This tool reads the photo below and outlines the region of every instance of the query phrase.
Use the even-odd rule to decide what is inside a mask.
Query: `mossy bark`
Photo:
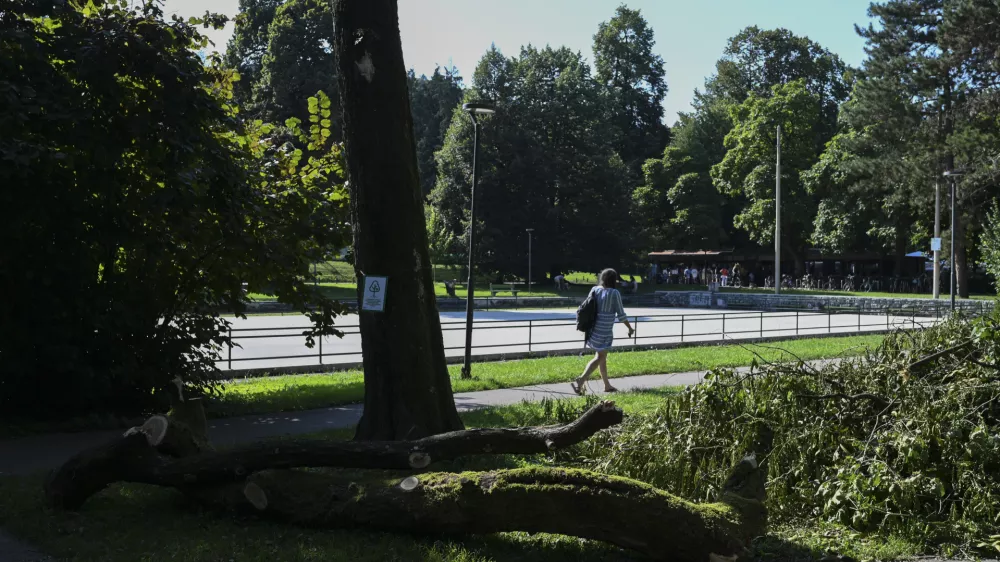
[[[358,441],[288,440],[266,444],[256,443],[218,452],[212,451],[204,437],[184,423],[171,416],[153,416],[143,427],[131,430],[123,437],[83,452],[71,459],[51,477],[46,492],[52,505],[70,509],[78,508],[89,496],[118,481],[152,484],[181,488],[238,482],[254,472],[276,468],[325,467],[391,469],[423,469],[433,463],[470,455],[543,453],[579,443],[601,430],[622,422],[623,412],[612,402],[606,401],[595,405],[571,423],[550,426],[518,428],[476,429],[441,434],[413,441],[364,442]]]
[[[261,512],[294,523],[319,527],[361,527],[420,533],[492,533],[510,531],[541,532],[563,534],[606,542],[662,560],[706,562],[711,554],[729,556],[740,554],[752,539],[764,533],[767,516],[761,499],[743,496],[741,490],[757,489],[756,485],[726,491],[718,503],[696,505],[634,480],[569,469],[532,468],[475,473],[431,473],[390,480],[359,480],[356,475],[294,471],[266,471],[252,475],[247,481],[246,498]],[[762,475],[755,465],[744,478],[762,480]]]
[[[173,486],[197,501],[213,505],[257,510],[265,514],[304,525],[323,527],[363,527],[419,533],[489,533],[514,531],[557,533],[603,541],[646,554],[656,559],[705,562],[712,554],[727,558],[737,554],[765,529],[764,472],[750,456],[733,469],[717,504],[695,504],[636,481],[578,470],[551,468],[532,468],[475,473],[422,473],[396,478],[371,470],[288,471],[289,467],[332,467],[422,469],[431,463],[467,455],[544,452],[572,445],[622,420],[622,412],[611,402],[601,402],[569,424],[513,429],[488,429],[460,431],[407,442],[338,442],[310,441],[261,443],[219,453],[201,448],[199,431],[173,417],[156,416],[148,423],[103,446],[86,451],[69,460],[46,481],[45,490],[50,506],[73,509],[112,482],[123,481]],[[762,432],[758,450],[765,453],[770,447],[769,432]]]

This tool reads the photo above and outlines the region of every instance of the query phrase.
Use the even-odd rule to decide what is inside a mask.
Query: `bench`
[[[495,297],[498,293],[503,292],[510,292],[516,298],[520,290],[516,288],[517,283],[504,283],[496,284],[490,283],[490,290],[491,296]]]

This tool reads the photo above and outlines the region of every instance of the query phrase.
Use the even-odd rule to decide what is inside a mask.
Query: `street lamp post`
[[[774,241],[775,245],[775,269],[774,273],[775,287],[775,294],[780,296],[782,279],[781,272],[781,126],[777,126],[776,155],[776,172],[775,205],[776,209]]]
[[[943,175],[950,180],[951,218],[950,229],[951,227],[950,256],[950,296],[951,310],[954,312],[956,305],[956,288],[958,280],[958,276],[956,262],[955,239],[955,227],[957,223],[956,196],[958,178],[965,174],[964,170],[956,169],[945,171]]]
[[[471,378],[471,359],[472,329],[474,309],[474,265],[476,216],[475,211],[475,200],[477,179],[478,133],[478,115],[486,115],[495,113],[494,105],[488,101],[464,103],[463,108],[469,115],[474,127],[473,172],[470,200],[470,216],[468,250],[468,265],[466,335],[464,365],[460,376],[465,379]]]
[[[532,277],[532,236],[534,229],[529,227],[526,231],[529,237],[528,252],[528,277],[527,282],[528,288],[528,292],[531,293]]]

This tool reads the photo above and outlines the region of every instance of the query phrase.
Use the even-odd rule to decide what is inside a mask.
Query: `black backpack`
[[[595,325],[597,320],[597,300],[593,291],[592,291],[581,304],[577,310],[576,329],[581,332],[589,333]]]

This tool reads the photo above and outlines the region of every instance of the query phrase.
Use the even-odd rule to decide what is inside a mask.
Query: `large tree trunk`
[[[45,487],[49,505],[70,509],[78,508],[92,495],[114,482],[144,483],[186,489],[241,481],[254,472],[275,468],[325,467],[420,470],[432,464],[470,455],[543,453],[572,446],[622,421],[623,413],[611,402],[601,402],[572,422],[560,425],[526,428],[472,429],[440,434],[413,441],[366,442],[362,441],[286,440],[266,445],[255,443],[219,452],[212,451],[205,440],[187,425],[170,417],[154,416],[141,427],[129,430],[124,436],[77,454],[49,477]]]
[[[395,0],[334,0],[334,47],[337,57],[351,195],[351,207],[359,299],[363,292],[364,275],[388,275],[384,313],[359,311],[365,378],[364,412],[356,433],[357,439],[378,440],[412,439],[463,428],[454,403],[446,362],[429,258],[407,86]]]
[[[540,453],[571,446],[622,420],[622,412],[611,402],[601,402],[569,424],[528,428],[469,430],[437,435],[410,442],[289,442],[261,443],[221,452],[210,451],[198,427],[198,416],[157,416],[110,443],[79,454],[50,476],[45,485],[46,498],[54,508],[75,509],[111,482],[128,481],[175,487],[195,500],[217,506],[260,511],[266,515],[314,527],[365,527],[419,533],[485,533],[515,531],[559,533],[607,542],[665,560],[705,562],[713,554],[731,558],[765,530],[764,469],[750,456],[734,468],[716,504],[696,505],[639,482],[584,471],[542,467],[475,473],[412,473],[432,463],[467,455]],[[768,429],[762,425],[755,450],[766,455],[772,440]],[[289,467],[345,467],[337,470],[300,472]],[[408,472],[360,471],[356,468],[404,469]]]
[[[734,472],[737,477],[715,504],[697,505],[637,481],[576,470],[552,468],[529,468],[476,473],[430,473],[394,479],[384,477],[365,480],[351,474],[292,471],[265,471],[249,477],[244,492],[247,500],[259,510],[290,522],[317,527],[365,527],[419,533],[490,533],[515,531],[556,533],[598,540],[640,552],[658,560],[708,562],[712,554],[728,557],[740,554],[751,541],[765,532],[766,514],[763,504],[763,475],[752,459],[745,459]]]

